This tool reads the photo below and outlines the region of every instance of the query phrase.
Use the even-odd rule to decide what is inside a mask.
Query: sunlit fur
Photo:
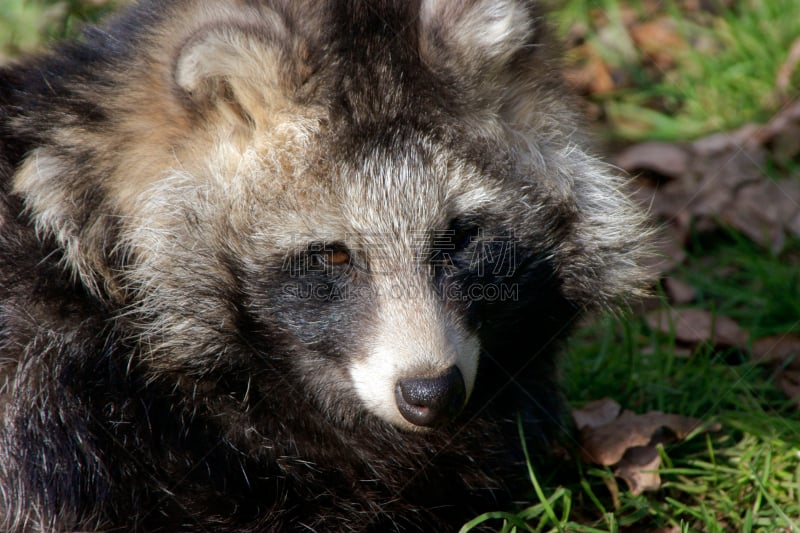
[[[558,62],[536,1],[526,0],[344,0],[175,0],[142,2],[82,38],[0,70],[0,528],[4,531],[78,531],[453,530],[480,512],[508,507],[525,480],[516,418],[520,417],[533,455],[546,455],[563,428],[556,356],[573,323],[587,311],[615,307],[645,285],[642,217],[623,193],[623,180],[590,153],[558,73]],[[416,427],[397,410],[394,387],[400,378],[438,376],[452,366],[459,368],[469,398],[460,416],[441,427]],[[315,250],[334,246],[347,264],[328,264]],[[505,298],[488,297],[501,287]]]

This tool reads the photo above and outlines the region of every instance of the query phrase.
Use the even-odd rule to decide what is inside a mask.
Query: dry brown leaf
[[[800,407],[800,370],[788,369],[779,372],[776,378],[776,386],[782,391]]]
[[[767,152],[760,147],[754,145],[746,148],[735,147],[733,152],[714,158],[709,159],[704,170],[704,178],[714,180],[714,187],[724,186],[734,191],[744,185],[761,181],[765,179],[764,169],[767,158]]]
[[[774,135],[779,134],[787,128],[789,124],[800,121],[800,101],[788,105],[779,111],[776,115],[772,117],[768,123],[760,127],[758,134],[758,141],[762,144],[770,142]]]
[[[634,447],[651,445],[661,441],[664,435],[659,435],[659,430],[664,427],[668,428],[678,439],[683,438],[695,429],[702,425],[702,421],[681,415],[667,414],[657,411],[651,411],[642,415],[626,410],[617,418],[603,425],[592,427],[584,427],[581,431],[581,458],[586,462],[609,466],[617,464],[623,457],[628,449]]]
[[[581,66],[571,68],[566,70],[564,75],[567,82],[576,92],[591,94],[603,94],[615,90],[615,84],[609,68],[591,42],[585,44],[573,50],[573,53],[582,59]]]
[[[636,45],[653,64],[662,71],[673,67],[676,62],[675,55],[686,49],[686,43],[678,31],[677,26],[673,19],[669,17],[662,17],[655,20],[633,25],[629,30],[631,37]]]
[[[756,124],[746,124],[736,130],[725,132],[712,134],[694,141],[691,145],[696,155],[702,158],[707,158],[713,156],[719,156],[732,155],[741,150],[746,150],[763,144],[761,134],[763,126]]]
[[[753,359],[760,363],[775,364],[795,370],[800,370],[800,335],[794,334],[786,334],[767,337],[756,340],[753,344],[752,349]]]
[[[618,166],[631,173],[644,171],[654,173],[658,175],[674,179],[679,179],[686,175],[689,170],[690,161],[690,152],[682,146],[674,143],[652,141],[635,144],[629,147],[618,155],[615,162]]]
[[[785,107],[778,113],[765,125],[761,127],[758,133],[758,140],[763,145],[769,145],[771,158],[779,164],[788,165],[800,152],[800,102],[796,102]]]
[[[786,128],[773,138],[771,142],[770,149],[771,159],[780,165],[786,166],[791,165],[793,161],[800,153],[800,124],[796,123],[786,124]]]
[[[696,290],[689,285],[673,277],[668,277],[664,279],[664,288],[668,297],[672,303],[680,305],[691,303],[696,297]]]
[[[759,339],[753,343],[752,350],[754,360],[758,362],[775,365],[778,369],[775,378],[776,386],[790,398],[794,401],[795,405],[800,408],[800,335],[794,334],[785,334]]]
[[[643,491],[656,490],[660,487],[660,477],[658,471],[660,460],[657,445],[683,438],[703,424],[702,420],[654,411],[639,415],[627,410],[616,416],[620,408],[619,404],[610,398],[605,398],[588,404],[580,409],[573,410],[573,417],[580,430],[581,445],[580,456],[583,461],[608,466],[614,466],[614,474],[626,481],[631,492],[640,495]],[[713,431],[719,429],[718,423],[706,428]]]
[[[576,427],[580,430],[602,426],[611,422],[617,418],[621,410],[621,405],[611,398],[605,398],[600,400],[596,400],[588,403],[581,408],[573,409],[572,414]]]
[[[658,472],[661,462],[657,448],[650,446],[636,447],[628,449],[622,459],[614,469],[614,474],[626,481],[631,492],[636,496],[646,491],[654,491],[660,489],[661,479]]]
[[[586,66],[586,73],[591,76],[588,88],[591,94],[599,95],[611,92],[615,89],[615,84],[612,75],[608,66],[599,55],[591,55]]]
[[[743,233],[756,242],[766,247],[778,250],[783,246],[787,234],[795,234],[795,229],[789,225],[800,213],[800,183],[792,179],[787,179],[779,182],[765,181],[742,188],[736,195],[734,200],[721,214],[724,221]]]
[[[735,347],[745,347],[749,336],[733,319],[720,315],[713,315],[708,311],[697,309],[670,309],[666,311],[650,312],[646,317],[646,321],[652,329],[668,334],[673,330],[677,341],[692,345],[711,340],[716,346]]]
[[[789,179],[778,182],[767,179],[763,170],[768,159],[778,163],[792,161],[800,154],[800,101],[783,109],[765,125],[747,124],[736,130],[707,136],[689,144],[653,142],[630,146],[616,158],[617,165],[631,172],[650,172],[659,180],[657,186],[642,179],[635,198],[658,220],[667,221],[685,234],[689,227],[701,232],[715,230],[722,221],[762,245],[777,250],[781,248],[787,237],[800,235],[800,181]],[[661,264],[661,272],[670,267]]]
[[[628,5],[622,2],[619,6],[619,16],[621,21],[624,26],[629,27],[637,22],[639,15],[636,9],[632,6]]]
[[[766,158],[766,153],[763,149],[757,148],[746,151],[736,148],[734,153],[725,153],[721,155],[697,158],[694,166],[696,174],[700,177],[700,181],[695,185],[687,183],[688,192],[692,194],[689,209],[694,217],[715,217],[729,208],[734,202],[737,190],[745,186],[765,181],[763,170]]]

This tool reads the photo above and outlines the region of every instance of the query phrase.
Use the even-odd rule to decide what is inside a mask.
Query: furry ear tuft
[[[265,109],[273,109],[285,99],[290,88],[291,73],[282,71],[290,68],[289,54],[293,53],[292,42],[284,25],[276,16],[272,22],[270,33],[265,32],[263,26],[255,27],[239,24],[220,25],[200,30],[182,46],[174,65],[173,76],[175,85],[183,91],[193,106],[202,110],[215,109],[234,120],[244,120],[250,123],[258,122],[258,115],[264,115]]]
[[[533,21],[527,8],[520,0],[422,0],[420,17],[422,53],[435,64],[441,62],[441,53],[452,56],[464,67],[485,72],[495,71],[505,66],[513,54],[518,50],[533,36]]]

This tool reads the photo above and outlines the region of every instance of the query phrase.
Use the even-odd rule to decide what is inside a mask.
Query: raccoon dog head
[[[67,261],[84,282],[121,305],[120,319],[137,330],[143,364],[155,371],[214,377],[226,372],[242,376],[254,386],[277,373],[338,425],[378,419],[405,429],[423,429],[450,421],[466,403],[481,379],[482,360],[526,359],[562,333],[562,323],[584,307],[609,305],[640,285],[641,218],[619,191],[619,178],[584,150],[575,133],[575,119],[554,70],[546,29],[530,0],[423,0],[419,2],[200,2],[176,2],[133,37],[146,52],[128,56],[108,72],[97,105],[115,119],[101,125],[71,126],[79,150],[60,138],[58,150],[44,147],[32,155],[14,182],[43,231],[52,232],[67,251]],[[104,194],[90,212],[77,212],[88,190]]]

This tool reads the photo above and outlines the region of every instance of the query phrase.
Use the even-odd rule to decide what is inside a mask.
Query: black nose
[[[452,419],[461,409],[465,403],[466,393],[464,381],[461,373],[457,367],[453,366],[444,373],[436,377],[428,378],[404,378],[397,381],[395,396],[399,411],[405,419],[415,425],[428,427],[439,425]]]

